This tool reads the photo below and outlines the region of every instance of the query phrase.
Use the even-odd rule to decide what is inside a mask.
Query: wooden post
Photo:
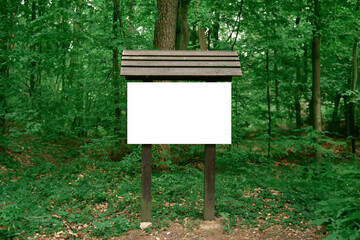
[[[204,220],[214,220],[215,206],[215,163],[216,145],[214,144],[206,144],[205,147],[205,159],[204,180]]]
[[[152,158],[151,149],[151,144],[143,144],[142,147],[142,177],[141,181],[142,189],[141,210],[141,221],[144,222],[151,222],[151,169],[151,156]]]

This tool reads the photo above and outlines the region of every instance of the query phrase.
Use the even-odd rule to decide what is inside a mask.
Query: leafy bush
[[[318,210],[315,212],[320,215],[326,217],[316,219],[311,222],[311,224],[322,225],[326,225],[328,230],[331,234],[324,239],[346,239],[355,240],[360,238],[360,200],[351,197],[349,198],[332,198],[328,200],[322,201],[318,203]]]
[[[336,191],[330,192],[329,198],[318,202],[316,206],[316,210],[315,212],[319,216],[310,224],[321,225],[325,225],[331,234],[326,239],[360,239],[360,191],[359,193],[360,185],[360,168],[359,164],[346,164],[336,165],[329,163],[324,163],[325,168],[320,176],[320,180],[328,182],[338,187]]]

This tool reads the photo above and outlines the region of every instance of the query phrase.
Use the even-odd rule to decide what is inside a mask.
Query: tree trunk
[[[200,25],[198,29],[199,35],[200,49],[204,51],[208,50],[207,49],[206,38],[205,31]]]
[[[276,60],[276,55],[277,51],[275,49],[274,52],[274,58],[275,60],[274,65],[274,69],[275,85],[275,102],[277,118],[279,117],[280,110],[279,97],[279,83],[278,64]]]
[[[4,23],[8,22],[8,1],[4,0],[3,5],[0,9],[0,17],[2,22],[0,32],[4,33],[0,35],[0,49],[4,53],[0,55],[0,122],[2,129],[2,134],[3,136],[6,132],[6,114],[7,112],[6,95],[5,88],[6,90],[6,85],[8,78],[8,72],[9,74],[8,68],[9,68],[6,57],[8,49],[9,36],[7,27],[8,27],[6,23],[5,25]]]
[[[316,31],[314,31],[313,42],[313,49],[312,53],[313,57],[312,62],[313,60],[313,86],[312,84],[313,92],[313,112],[314,120],[313,119],[314,126],[313,124],[314,129],[317,133],[316,143],[320,143],[321,132],[322,128],[321,123],[321,100],[320,77],[321,72],[320,57],[320,42],[321,42],[319,29],[320,31],[320,0],[314,0],[315,6],[315,13],[316,19],[315,21]],[[315,149],[315,159],[317,162],[321,162],[322,155],[320,150]]]
[[[330,132],[334,132],[339,133],[339,118],[338,114],[339,108],[339,104],[341,99],[341,95],[339,94],[337,94],[335,98],[335,103],[333,112],[332,117],[332,119],[330,125]]]
[[[192,0],[179,0],[178,15],[177,19],[176,32],[175,49],[178,50],[186,50],[188,46],[190,35],[190,30],[188,22],[188,10],[189,4]]]
[[[357,70],[357,44],[358,44],[357,40],[355,40],[353,48],[353,74],[352,89],[351,99],[349,107],[349,122],[351,138],[351,145],[352,153],[356,153],[355,138],[356,137],[355,130],[355,92],[356,88],[358,71]]]
[[[78,94],[75,95],[73,100],[74,100],[76,107],[76,114],[73,121],[72,126],[73,130],[77,135],[79,137],[86,137],[88,131],[85,129],[83,124],[84,120],[82,113],[84,112],[84,105],[85,99],[84,95],[86,96],[82,81],[78,81],[74,84],[74,80],[80,78],[79,73],[81,74],[82,71],[81,66],[82,66],[79,62],[79,52],[80,42],[78,36],[81,31],[81,27],[79,21],[74,21],[73,28],[73,44],[72,42],[73,47],[70,53],[69,73],[67,77],[69,87],[76,86],[80,88]],[[74,9],[77,11],[79,9]]]
[[[177,17],[178,5],[178,0],[157,0],[157,6],[159,14],[159,19],[155,22],[154,38],[153,45],[161,50],[174,50],[175,46],[176,30]],[[169,158],[170,154],[170,145],[160,145],[160,151],[159,153],[160,157],[159,161],[163,161]]]
[[[343,97],[344,99],[345,117],[345,136],[347,137],[351,136],[350,129],[350,107],[349,96],[345,96]],[[349,78],[348,78],[348,83],[349,87],[351,83],[351,79]]]
[[[80,24],[78,21],[74,21],[73,30],[73,40],[72,44],[73,48],[71,50],[70,54],[69,73],[67,76],[68,83],[70,87],[73,86],[73,82],[75,77],[75,75],[78,65],[78,53],[77,53],[79,45],[80,44],[78,38],[77,40],[77,35],[80,33],[81,29]]]
[[[37,82],[38,83],[36,83],[38,87],[37,93],[40,97],[42,92],[41,90],[42,74],[42,67],[41,69],[42,61],[42,43],[38,43],[37,45],[38,45],[39,58],[37,64],[37,79],[36,77]],[[40,2],[39,0],[38,7],[38,16],[39,18],[43,16],[42,15],[44,9],[44,5],[41,0]],[[42,28],[40,28],[39,31],[40,33],[42,30]]]
[[[192,48],[194,49],[196,48],[196,44],[198,39],[198,35],[197,37],[198,34],[196,30],[196,25],[193,25],[191,32],[191,36],[190,36]]]
[[[35,92],[36,84],[36,67],[37,63],[35,59],[32,58],[30,62],[30,82],[29,87],[30,85],[29,94],[31,96],[33,96]],[[36,19],[36,0],[32,0],[32,6],[31,21],[35,21]],[[31,52],[35,52],[35,44],[32,43],[29,48]]]
[[[237,41],[238,36],[240,28],[241,18],[242,14],[243,4],[244,0],[241,0],[240,7],[238,15],[238,21],[236,33],[234,41],[232,44],[231,49],[233,52],[236,43]]]
[[[161,50],[174,50],[175,46],[176,28],[177,16],[178,0],[157,0],[157,6],[159,14],[159,19],[155,22],[154,38],[153,45]]]
[[[210,50],[211,48],[211,28],[209,28],[209,29],[206,36],[207,36],[207,49]]]
[[[132,43],[135,39],[135,29],[133,24],[135,21],[135,16],[136,4],[134,0],[129,0],[127,6],[128,4],[129,17],[128,15],[127,27],[128,31],[127,39],[124,39],[124,41],[128,42],[127,49],[133,49],[133,45]],[[131,41],[127,41],[128,38]]]
[[[303,69],[302,68],[301,58],[298,55],[296,58],[296,74],[295,97],[294,95],[295,101],[295,108],[296,124],[296,128],[299,129],[300,129],[302,125],[301,112],[301,106],[300,102],[301,94],[300,88],[302,80]],[[296,25],[299,25],[300,21],[300,17],[296,18]]]
[[[270,157],[271,149],[271,137],[272,131],[271,126],[272,122],[271,115],[271,106],[270,87],[270,83],[269,64],[269,50],[267,50],[266,53],[266,85],[267,103],[268,122],[268,138],[269,136],[268,143],[267,158],[269,159]]]
[[[215,9],[214,8],[215,16],[214,21],[212,34],[213,36],[213,42],[214,50],[217,50],[218,46],[219,37],[220,23],[220,17],[219,10]]]
[[[296,128],[299,129],[300,129],[302,125],[301,112],[301,106],[300,102],[301,94],[300,87],[302,79],[302,73],[301,60],[299,56],[297,56],[296,65],[297,63],[296,78],[295,97],[295,105],[296,123]]]
[[[114,109],[115,119],[114,134],[116,137],[120,137],[120,119],[121,115],[120,106],[119,107],[120,102],[119,77],[119,52],[118,50],[115,46],[112,51],[113,55],[112,56],[113,69],[112,74],[112,82],[114,94]],[[113,0],[113,31],[114,37],[116,40],[119,36],[118,31],[118,24],[119,4],[119,0]]]
[[[355,129],[355,93],[357,82],[358,71],[357,66],[357,49],[358,39],[355,39],[354,41],[352,58],[353,56],[353,79],[351,89],[352,93],[351,95],[351,99],[349,107],[349,125],[351,137],[351,145],[352,153],[356,154],[356,145],[355,136],[356,138]],[[360,1],[358,0],[357,2],[356,11],[359,11]]]

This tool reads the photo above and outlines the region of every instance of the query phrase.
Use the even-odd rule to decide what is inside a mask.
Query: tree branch
[[[236,43],[239,32],[241,19],[243,4],[244,0],[241,0],[241,1],[238,17],[238,23],[236,35],[235,39],[232,45],[231,49],[233,52],[234,47]]]

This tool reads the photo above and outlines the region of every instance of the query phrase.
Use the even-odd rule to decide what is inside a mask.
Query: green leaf
[[[310,222],[309,224],[314,225],[323,225],[325,223],[329,222],[330,218],[322,218],[320,219],[316,219]]]

